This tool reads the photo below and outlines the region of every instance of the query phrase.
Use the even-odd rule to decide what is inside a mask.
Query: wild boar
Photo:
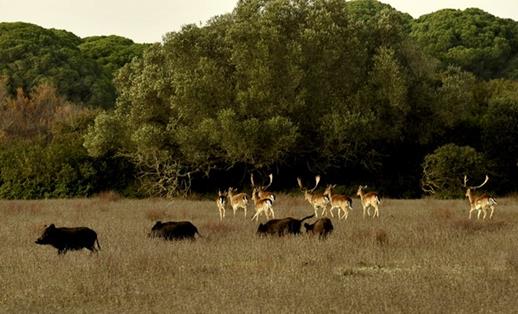
[[[195,234],[198,234],[199,238],[201,236],[196,227],[192,223],[187,221],[183,221],[175,222],[176,221],[165,222],[157,221],[153,227],[149,236],[152,237],[159,237],[163,238],[167,240],[177,240],[188,239],[195,240]]]
[[[309,233],[313,235],[319,235],[319,239],[324,239],[332,232],[334,228],[332,223],[330,219],[328,218],[320,218],[312,224],[305,223],[304,226],[306,230],[306,233]]]
[[[101,249],[100,245],[97,238],[97,233],[92,229],[85,227],[80,227],[68,228],[64,227],[56,228],[54,224],[50,224],[44,231],[41,237],[36,240],[35,243],[41,245],[50,245],[58,249],[58,254],[64,254],[69,250],[80,250],[85,248],[93,252],[96,252]],[[97,249],[95,246],[97,243]]]
[[[278,236],[282,236],[288,234],[300,234],[301,225],[304,220],[312,218],[314,214],[310,215],[301,219],[297,219],[290,217],[285,218],[281,219],[274,219],[270,220],[263,224],[259,224],[257,234],[262,235],[273,235],[277,234]]]

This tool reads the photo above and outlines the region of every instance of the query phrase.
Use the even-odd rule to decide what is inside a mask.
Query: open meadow
[[[262,238],[256,236],[257,223],[250,221],[253,211],[251,206],[246,221],[241,210],[232,218],[232,210],[227,210],[227,218],[220,223],[215,201],[204,201],[151,199],[143,200],[118,199],[106,196],[88,199],[24,201],[0,201],[0,244],[0,313],[117,313],[176,312],[199,313],[214,312],[253,313],[396,312],[412,313],[491,312],[515,312],[518,307],[518,201],[517,197],[499,198],[493,221],[467,221],[467,200],[383,200],[379,220],[363,219],[358,198],[353,201],[354,210],[346,221],[333,219],[335,231],[325,242],[305,235]],[[87,226],[97,231],[102,249],[98,255],[85,250],[69,252],[59,257],[55,248],[35,244],[45,225],[52,223],[61,226]],[[146,237],[155,220],[190,220],[197,226],[203,237],[194,241],[164,241]],[[274,206],[277,218],[291,216],[300,218],[314,212],[301,195],[294,196],[280,195]]]

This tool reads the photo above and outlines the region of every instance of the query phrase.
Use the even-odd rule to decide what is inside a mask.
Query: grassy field
[[[176,312],[203,313],[208,312],[259,313],[386,312],[421,313],[478,312],[517,312],[518,306],[518,198],[500,199],[493,221],[467,221],[467,202],[463,200],[446,201],[434,200],[383,200],[380,220],[362,219],[358,200],[354,199],[354,210],[347,221],[333,220],[335,231],[326,242],[307,237],[260,238],[255,235],[256,223],[244,218],[241,211],[234,218],[227,209],[227,218],[220,224],[215,202],[153,199],[145,200],[118,200],[106,197],[88,199],[27,201],[0,201],[0,284],[0,313],[36,312],[57,313],[117,313]],[[56,250],[49,246],[39,246],[34,243],[46,224],[61,226],[88,226],[97,231],[102,250],[97,256],[85,250],[58,256]],[[154,220],[192,220],[204,237],[195,241],[169,242],[147,238]],[[275,205],[277,217],[301,217],[313,212],[301,196],[293,197],[281,195]]]

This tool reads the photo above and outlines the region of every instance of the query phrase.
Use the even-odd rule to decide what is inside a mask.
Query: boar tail
[[[97,247],[100,252],[101,248],[101,247],[97,238],[96,238],[95,242],[96,242]]]
[[[307,216],[301,219],[300,222],[304,222],[303,221],[311,218],[315,216],[314,214]]]

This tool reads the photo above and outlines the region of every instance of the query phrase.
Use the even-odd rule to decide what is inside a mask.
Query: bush
[[[423,191],[430,193],[442,198],[463,197],[464,194],[463,179],[465,175],[476,180],[482,180],[484,175],[488,173],[489,166],[488,162],[483,154],[478,152],[474,148],[467,146],[458,146],[454,144],[447,144],[436,149],[433,153],[426,156],[422,165],[423,169],[423,174],[421,183]]]

